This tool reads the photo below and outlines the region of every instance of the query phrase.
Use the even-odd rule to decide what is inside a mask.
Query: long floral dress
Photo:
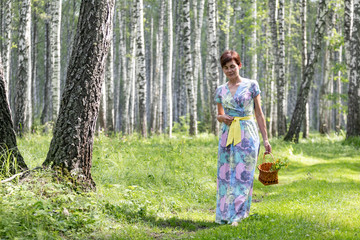
[[[230,127],[223,123],[221,125],[218,153],[217,190],[216,222],[221,224],[237,222],[249,215],[252,196],[254,175],[255,168],[259,151],[260,144],[258,132],[254,118],[251,120],[240,120],[241,132],[241,142],[234,146],[233,143],[226,147],[227,138]],[[222,104],[226,115],[237,117],[254,116],[254,102],[253,98],[257,96],[260,92],[257,81],[243,78],[233,97],[226,83],[218,87],[215,94],[215,101]]]

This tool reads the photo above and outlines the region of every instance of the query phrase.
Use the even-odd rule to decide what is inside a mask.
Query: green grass
[[[299,144],[288,143],[278,139],[271,140],[275,158],[288,158],[290,163],[289,168],[279,171],[279,184],[265,187],[256,179],[254,185],[253,201],[249,218],[244,220],[236,227],[214,224],[215,210],[217,152],[217,138],[211,135],[203,134],[196,138],[178,135],[171,139],[161,136],[145,139],[134,136],[130,137],[120,136],[110,138],[103,135],[96,137],[94,145],[92,175],[97,185],[97,192],[80,194],[72,192],[67,185],[54,181],[50,172],[37,173],[21,183],[8,183],[0,185],[0,239],[355,239],[360,238],[360,168],[360,153],[357,139],[345,142],[342,136],[321,136],[313,133],[309,139],[302,139]],[[19,148],[30,169],[42,164],[46,156],[50,141],[50,136],[38,135],[28,135],[19,141]]]

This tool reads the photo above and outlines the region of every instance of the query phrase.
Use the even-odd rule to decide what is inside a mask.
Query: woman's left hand
[[[264,142],[265,152],[266,154],[271,153],[271,149],[272,151],[271,146],[268,140],[265,140]]]

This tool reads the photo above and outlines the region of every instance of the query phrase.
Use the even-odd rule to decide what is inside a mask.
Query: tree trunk
[[[191,47],[191,29],[190,8],[190,4],[189,0],[183,0],[183,33],[184,51],[184,55],[185,80],[187,88],[187,94],[189,102],[190,118],[190,122],[189,135],[197,135],[197,108],[195,100],[194,86],[192,65],[193,66],[192,60]]]
[[[136,15],[138,26],[137,30],[136,49],[136,57],[137,61],[136,65],[137,65],[136,69],[137,71],[136,76],[136,80],[138,92],[139,100],[139,113],[140,131],[143,137],[147,137],[147,123],[146,100],[146,87],[147,83],[146,76],[145,41],[144,41],[143,8],[143,0],[136,0],[136,4],[137,8],[136,13],[138,14]]]
[[[51,108],[50,103],[51,91],[50,93],[51,85],[51,81],[50,77],[51,71],[51,59],[50,55],[51,51],[50,42],[50,24],[48,19],[45,19],[44,34],[45,49],[44,58],[45,77],[44,90],[44,97],[43,99],[44,103],[42,112],[41,117],[41,124],[44,124],[50,121],[50,112]],[[46,3],[45,8],[48,8],[49,3]]]
[[[285,8],[284,4],[284,0],[279,0],[279,37],[278,60],[278,64],[277,89],[277,116],[278,136],[282,136],[286,134],[286,117],[285,112],[286,114],[285,105],[286,107],[285,101],[286,103],[285,94],[285,87],[286,83],[285,78],[285,33],[284,28],[285,24],[284,19]]]
[[[121,108],[122,111],[121,112],[122,112],[121,117],[122,115],[121,122],[123,132],[127,133],[126,129],[125,124],[128,120],[128,116],[129,115],[124,113],[127,112],[128,114],[129,105],[129,92],[128,88],[129,86],[127,74],[126,61],[126,38],[125,36],[126,30],[124,22],[125,18],[125,11],[124,7],[121,7],[120,11],[118,12],[119,24],[119,29],[123,29],[123,31],[118,31],[120,32],[119,39],[119,53],[121,69],[121,80],[123,84],[122,88],[123,90],[121,94],[123,95],[125,101],[123,104],[121,101],[122,97],[119,97],[119,107],[118,111],[119,113]]]
[[[348,96],[348,100],[347,133],[346,138],[357,136],[360,136],[360,0],[354,0],[354,5],[353,30],[351,38],[351,42],[350,71],[349,83]]]
[[[53,136],[47,157],[43,165],[58,169],[60,168],[63,173],[70,176],[84,189],[95,189],[95,183],[91,176],[91,169],[93,142],[95,125],[99,109],[99,105],[101,93],[101,87],[104,80],[104,75],[106,58],[112,35],[112,21],[114,4],[114,0],[94,1],[89,1],[83,0],[81,4],[77,33],[74,42],[74,46],[68,70],[67,79]]]
[[[305,68],[307,64],[307,24],[306,26],[307,18],[307,0],[301,0],[300,13],[301,26],[302,48],[302,54],[301,75],[301,79],[304,79],[304,74]],[[309,124],[310,126],[309,117],[309,105],[310,104],[306,103],[305,110],[305,117],[303,121],[303,138],[307,138],[309,134]]]
[[[58,114],[60,102],[60,69],[61,65],[60,60],[61,47],[60,42],[61,17],[62,0],[52,0],[50,3],[50,13],[51,17],[50,28],[50,32],[51,54],[51,61],[52,69],[51,73],[52,91],[52,120],[55,122]]]
[[[217,114],[216,105],[215,101],[213,97],[218,86],[219,77],[218,66],[219,62],[218,61],[218,46],[216,33],[216,13],[215,9],[216,1],[214,0],[208,0],[208,59],[207,70],[209,78],[210,86],[210,101],[211,123],[211,131],[216,135],[218,135],[219,129],[217,118],[216,119]]]
[[[328,0],[320,0],[318,9],[317,18],[315,25],[315,30],[313,38],[312,47],[309,57],[308,62],[305,69],[304,76],[301,83],[298,95],[295,109],[293,114],[288,132],[284,139],[287,141],[293,141],[298,142],[299,138],[299,134],[301,127],[302,121],[304,120],[305,112],[305,107],[307,102],[311,84],[313,80],[315,63],[317,62],[319,53],[321,49],[321,43],[326,26],[326,16],[329,11],[328,6]]]
[[[38,104],[41,100],[38,100],[39,95],[37,91],[38,82],[37,79],[37,55],[38,23],[38,16],[37,9],[38,7],[36,2],[32,3],[34,4],[32,10],[32,29],[31,36],[32,34],[31,41],[31,57],[32,61],[31,72],[31,77],[32,81],[31,86],[32,93],[31,91],[32,101],[32,105],[34,110],[34,114],[32,114],[32,120],[30,121],[34,122],[35,114],[37,117],[37,113],[39,108]]]
[[[14,174],[19,170],[22,171],[28,169],[26,164],[25,164],[24,160],[17,147],[16,138],[11,115],[11,111],[8,102],[6,91],[6,85],[5,85],[1,55],[0,57],[0,173],[7,175],[7,173]]]
[[[12,12],[12,0],[5,0],[4,3],[4,9],[3,30],[3,49],[2,51],[3,61],[4,79],[5,83],[6,93],[8,94],[10,83],[10,65],[11,59],[12,33],[12,17],[13,19]]]
[[[16,109],[14,122],[15,128],[19,135],[22,136],[23,133],[29,131],[32,125],[31,118],[32,114],[31,97],[31,55],[30,51],[31,47],[30,45],[31,41],[30,39],[31,33],[30,34],[31,26],[31,5],[30,0],[23,0],[21,3],[19,23],[19,33],[18,40],[19,38],[18,51],[18,68],[15,107]]]
[[[326,40],[325,45],[324,68],[324,73],[322,81],[322,85],[320,87],[320,102],[319,106],[320,110],[319,121],[319,132],[322,134],[329,134],[331,130],[331,116],[330,111],[331,103],[329,99],[329,95],[331,92],[333,82],[331,66],[332,57],[332,51],[330,48],[330,42],[329,38],[331,38],[333,34],[333,25],[335,22],[334,14],[329,15],[327,30],[327,34],[328,38]]]
[[[252,8],[252,19],[253,23],[252,36],[251,47],[252,51],[251,68],[251,78],[255,80],[257,80],[257,49],[256,51],[257,45],[257,0],[252,0],[252,4],[251,2]]]
[[[167,107],[167,122],[169,138],[170,137],[172,136],[173,112],[172,95],[172,76],[173,68],[172,70],[173,62],[173,26],[172,5],[172,1],[168,1],[167,7],[168,21],[168,41],[169,47],[168,52],[169,54],[167,64],[167,78],[166,76],[167,81],[166,85]]]
[[[114,72],[113,47],[113,36],[111,36],[112,40],[111,41],[107,58],[105,81],[106,87],[106,131],[110,132],[114,132],[115,128],[114,127],[115,120],[114,122]]]

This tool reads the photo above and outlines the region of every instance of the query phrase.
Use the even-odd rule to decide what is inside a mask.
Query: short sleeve
[[[256,80],[253,80],[251,84],[251,88],[250,90],[252,97],[253,98],[254,98],[261,93],[258,83]]]
[[[214,99],[216,103],[222,103],[221,94],[221,86],[216,89],[216,90]]]

